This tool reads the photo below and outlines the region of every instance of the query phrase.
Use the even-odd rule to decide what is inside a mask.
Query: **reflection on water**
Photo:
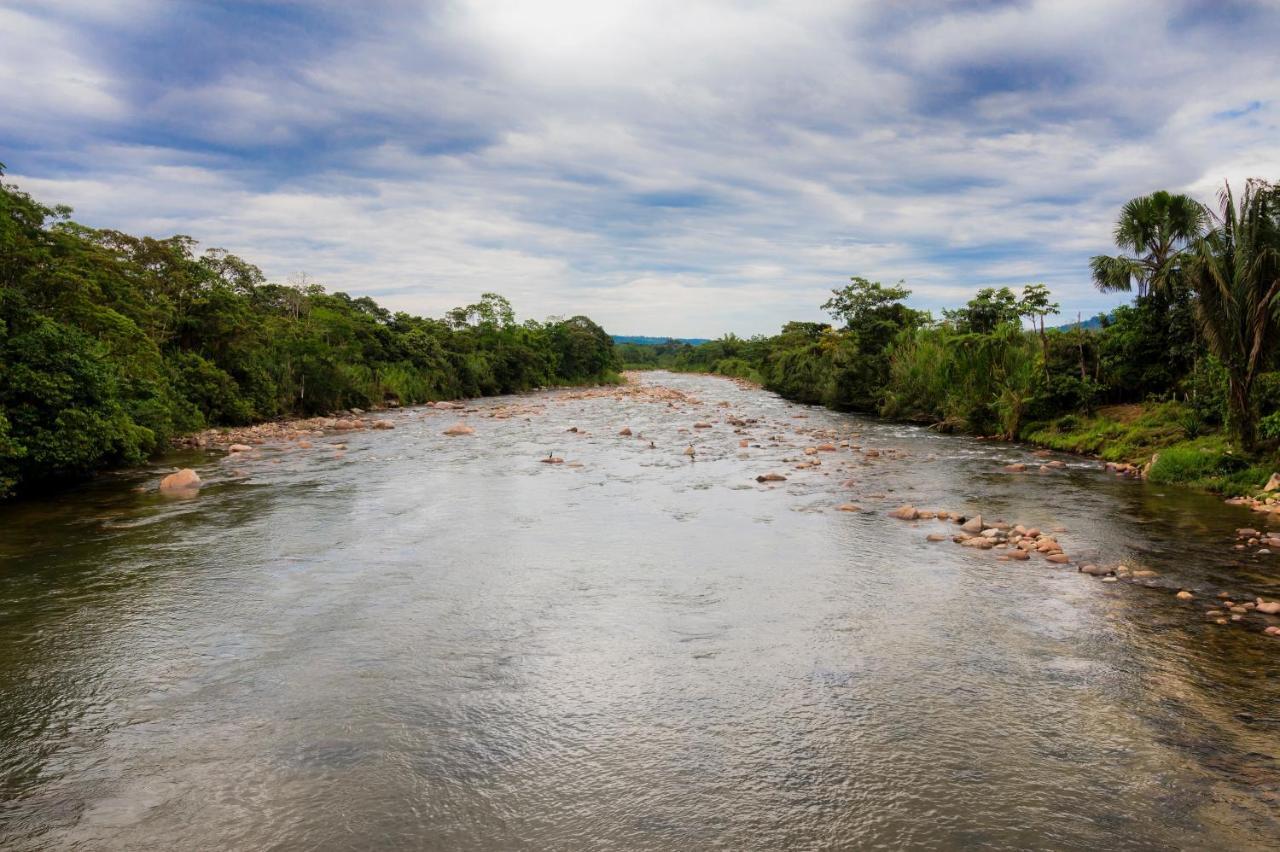
[[[1232,550],[1234,527],[1258,524],[1257,516],[1208,497],[1113,479],[1079,459],[1057,474],[1008,475],[1000,467],[1031,452],[801,407],[717,379],[657,374],[643,380],[690,392],[700,405],[564,392],[476,403],[471,438],[440,435],[461,415],[424,409],[389,413],[397,429],[316,439],[315,448],[268,447],[234,461],[188,455],[207,483],[194,500],[167,501],[153,491],[160,469],[107,478],[70,496],[0,509],[0,848],[774,849],[779,848],[1274,848],[1280,821],[1280,642],[1261,635],[1262,617],[1220,627],[1202,616],[1216,593],[1280,595],[1276,562]],[[1160,572],[1150,587],[1088,579],[1069,567],[997,562],[993,553],[924,541],[933,524],[890,521],[884,511],[904,501],[1055,528],[1073,557],[1126,562]],[[796,428],[859,433],[856,444],[904,453],[868,460],[843,448],[811,471],[792,468],[810,439]],[[757,418],[744,449],[726,418]],[[770,488],[753,477],[774,469],[789,479]],[[1173,589],[1196,589],[1192,605],[1175,603]],[[867,512],[833,512],[851,500]]]

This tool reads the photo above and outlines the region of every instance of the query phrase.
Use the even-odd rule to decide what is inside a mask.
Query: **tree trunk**
[[[1252,377],[1244,378],[1229,376],[1228,402],[1231,416],[1231,428],[1243,452],[1252,453],[1256,446],[1256,414],[1253,408],[1252,391]]]

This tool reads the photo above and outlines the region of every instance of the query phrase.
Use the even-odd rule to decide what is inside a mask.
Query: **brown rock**
[[[1030,556],[1027,551],[1020,549],[1013,549],[1008,552],[1008,558],[1019,561],[1029,560]]]
[[[462,423],[458,423],[443,431],[443,434],[449,436],[465,436],[474,434],[474,428]]]
[[[846,512],[857,512],[861,511],[861,507],[855,504],[849,503],[838,505],[837,511]]]
[[[228,452],[233,453],[247,452],[253,449],[251,446],[239,443],[228,446]]]
[[[977,515],[965,521],[961,526],[961,529],[966,532],[973,533],[980,533],[984,527],[983,519],[981,515]]]
[[[1056,553],[1051,553],[1045,558],[1050,562],[1060,564],[1068,564],[1070,561],[1066,554],[1061,552],[1054,552]]]
[[[628,437],[633,435],[632,431],[629,427],[625,427],[619,431],[618,436],[626,436]]]
[[[1185,590],[1181,590],[1175,596],[1178,600],[1183,601],[1188,601],[1194,599],[1194,594],[1190,592]]]
[[[164,477],[159,484],[159,490],[164,493],[188,493],[198,489],[201,483],[199,476],[194,470],[186,468]]]
[[[786,481],[786,477],[780,474],[774,473],[766,473],[756,477],[756,481],[761,483],[768,482],[779,482]]]
[[[919,514],[917,509],[910,505],[904,505],[888,512],[889,516],[897,519],[906,520],[916,520]]]
[[[1003,470],[1007,472],[1023,472],[1027,470],[1027,465],[1022,463],[1015,463],[1004,466]]]
[[[1257,612],[1270,615],[1276,615],[1280,614],[1280,601],[1267,601],[1258,597],[1255,608]]]

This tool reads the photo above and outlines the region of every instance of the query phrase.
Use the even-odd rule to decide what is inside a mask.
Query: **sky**
[[[437,316],[490,290],[506,295],[522,317],[587,314],[615,333],[704,337],[773,333],[787,320],[819,320],[827,293],[855,275],[908,286],[913,306],[935,310],[964,302],[980,287],[1047,283],[1069,318],[1094,315],[1124,299],[1093,290],[1087,258],[1110,251],[1115,216],[1126,199],[1159,189],[1188,192],[1209,203],[1224,180],[1280,176],[1280,0],[1064,0],[1060,2],[813,2],[809,0],[361,0],[0,0],[0,157],[12,182],[46,203],[69,203],[83,223],[156,236],[183,233],[256,262],[273,281],[308,279],[406,311]]]

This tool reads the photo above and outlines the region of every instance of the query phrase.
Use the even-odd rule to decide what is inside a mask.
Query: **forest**
[[[200,248],[191,237],[149,238],[84,226],[70,219],[70,209],[43,205],[14,186],[0,181],[0,498],[63,485],[105,468],[138,464],[165,448],[172,437],[213,425],[238,425],[280,417],[515,392],[546,386],[616,381],[613,340],[588,317],[517,322],[508,300],[492,292],[435,320],[387,310],[368,297],[356,298],[306,282],[291,285],[269,282],[256,266],[224,250]]]
[[[1185,482],[1231,493],[1256,492],[1274,468],[1280,433],[1280,327],[1280,185],[1251,179],[1239,194],[1224,186],[1213,209],[1185,195],[1158,192],[1130,200],[1119,213],[1113,233],[1119,254],[1094,256],[1086,273],[1103,292],[1132,292],[1132,300],[1093,322],[1046,329],[1046,319],[1060,310],[1046,286],[983,288],[966,304],[934,315],[908,306],[909,288],[855,277],[822,306],[834,322],[789,322],[774,336],[744,339],[731,335],[700,345],[618,346],[625,366],[709,372],[753,380],[789,399],[927,424],[933,428],[1035,443],[1148,467],[1152,481]]]

